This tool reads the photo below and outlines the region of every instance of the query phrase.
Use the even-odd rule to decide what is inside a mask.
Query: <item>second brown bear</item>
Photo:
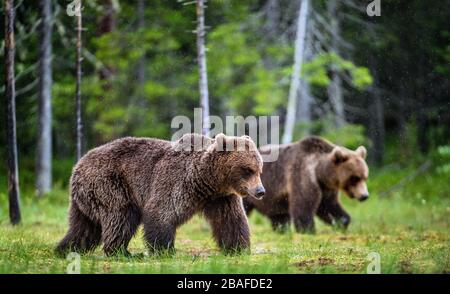
[[[274,148],[279,148],[279,157],[277,161],[264,163],[263,173],[261,177],[266,190],[266,195],[261,201],[249,198],[243,201],[248,214],[253,208],[270,218],[274,229],[286,228],[292,220],[297,232],[315,232],[314,218],[315,214],[327,224],[337,224],[346,228],[350,222],[350,216],[344,209],[339,201],[338,194],[339,190],[343,190],[349,197],[363,201],[367,199],[369,195],[366,184],[368,176],[368,167],[365,161],[366,149],[362,146],[353,151],[330,143],[318,137],[309,137],[298,142],[290,144],[265,146],[259,149],[262,155]]]

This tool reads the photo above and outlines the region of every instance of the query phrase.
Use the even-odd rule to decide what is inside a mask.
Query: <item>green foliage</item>
[[[446,146],[442,146],[438,147],[437,152],[437,158],[436,160],[438,164],[437,168],[437,172],[440,174],[450,175],[450,145],[444,145]]]
[[[332,142],[340,145],[345,146],[351,149],[355,149],[361,145],[367,145],[367,139],[364,134],[365,130],[364,131],[364,126],[360,125],[352,124],[346,124],[339,128],[330,127],[330,124],[324,131],[323,136]]]
[[[303,73],[305,77],[311,84],[319,86],[327,86],[331,82],[326,70],[331,69],[338,71],[348,71],[351,77],[353,85],[360,90],[362,90],[369,86],[373,83],[373,79],[368,69],[365,67],[356,66],[353,62],[346,60],[332,52],[333,53],[323,53],[316,56],[310,61],[304,64]]]
[[[239,24],[234,23],[220,25],[209,34],[208,53],[208,58],[210,61],[208,71],[210,78],[211,95],[216,99],[228,101],[227,104],[233,111],[238,111],[242,114],[266,115],[274,112],[276,108],[284,103],[286,95],[286,88],[279,82],[284,78],[283,68],[267,68],[264,62],[268,55],[272,58],[277,59],[284,52],[290,51],[288,47],[281,45],[273,45],[267,52],[263,52],[257,45],[260,40],[251,36],[251,32],[242,28]]]

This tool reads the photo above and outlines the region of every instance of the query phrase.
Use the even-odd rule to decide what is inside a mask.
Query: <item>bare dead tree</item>
[[[15,49],[14,26],[14,0],[5,0],[5,67],[6,71],[5,76],[5,87],[6,109],[7,146],[8,179],[8,186],[9,208],[10,221],[14,225],[19,224],[21,219],[20,204],[19,175],[18,164],[17,143],[16,126],[15,103],[15,78],[14,67]]]
[[[41,38],[40,45],[39,74],[39,111],[38,126],[39,124],[38,138],[36,170],[36,187],[38,196],[40,197],[51,189],[52,181],[52,92],[52,64],[51,66],[52,44],[51,40],[52,34],[52,13],[51,0],[40,0],[42,15],[41,19],[40,38]]]
[[[199,81],[200,103],[202,111],[202,133],[207,134],[209,130],[209,96],[208,89],[207,70],[206,61],[205,38],[204,7],[204,0],[196,0],[197,26],[196,32],[197,38],[198,64],[199,68]]]
[[[76,148],[77,160],[81,159],[82,153],[82,149],[83,129],[81,113],[81,88],[82,66],[82,8],[81,10],[82,4],[81,0],[78,8],[79,10],[76,17],[77,23],[76,29],[77,33],[76,52],[76,131],[77,141]]]
[[[288,143],[292,141],[294,131],[296,114],[297,102],[297,97],[298,91],[300,84],[300,76],[303,63],[304,52],[305,48],[306,30],[307,18],[309,6],[309,0],[301,0],[298,14],[297,27],[297,31],[295,45],[295,49],[293,70],[290,87],[288,100],[287,113],[286,117],[285,122],[284,132],[282,140],[283,143]]]

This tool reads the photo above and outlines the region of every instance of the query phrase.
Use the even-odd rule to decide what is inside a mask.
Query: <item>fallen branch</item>
[[[396,184],[390,187],[390,188],[383,192],[378,195],[381,197],[385,197],[392,193],[393,192],[403,187],[414,179],[418,176],[423,173],[430,168],[432,164],[432,160],[427,160],[426,162],[421,165],[418,169],[409,175],[404,178]]]

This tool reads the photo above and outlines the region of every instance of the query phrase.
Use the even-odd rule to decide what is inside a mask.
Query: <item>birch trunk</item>
[[[206,61],[205,38],[204,11],[204,0],[197,0],[196,4],[197,22],[197,31],[196,29],[197,37],[198,65],[199,67],[199,84],[200,100],[200,104],[202,111],[202,133],[205,135],[209,132],[209,95],[208,91],[207,70]]]
[[[40,197],[51,189],[52,181],[52,92],[52,64],[51,66],[52,44],[51,40],[52,32],[52,25],[51,14],[52,16],[51,0],[42,0],[41,3],[42,14],[40,52],[40,62],[39,102],[39,123],[37,154],[36,175],[36,187],[38,196]]]
[[[20,205],[19,174],[18,169],[17,139],[16,132],[15,99],[15,84],[14,61],[15,50],[14,27],[14,0],[5,0],[5,78],[5,90],[6,106],[7,150],[8,178],[9,215],[11,223],[14,225],[20,223],[21,218]]]
[[[283,143],[288,143],[292,141],[294,131],[296,114],[297,102],[297,97],[298,91],[300,84],[300,76],[303,63],[303,59],[305,47],[306,27],[306,22],[308,13],[309,5],[309,0],[301,0],[298,16],[297,27],[297,31],[295,45],[295,50],[293,71],[291,81],[288,100],[287,113],[286,117],[285,122],[284,132],[282,140]]]

